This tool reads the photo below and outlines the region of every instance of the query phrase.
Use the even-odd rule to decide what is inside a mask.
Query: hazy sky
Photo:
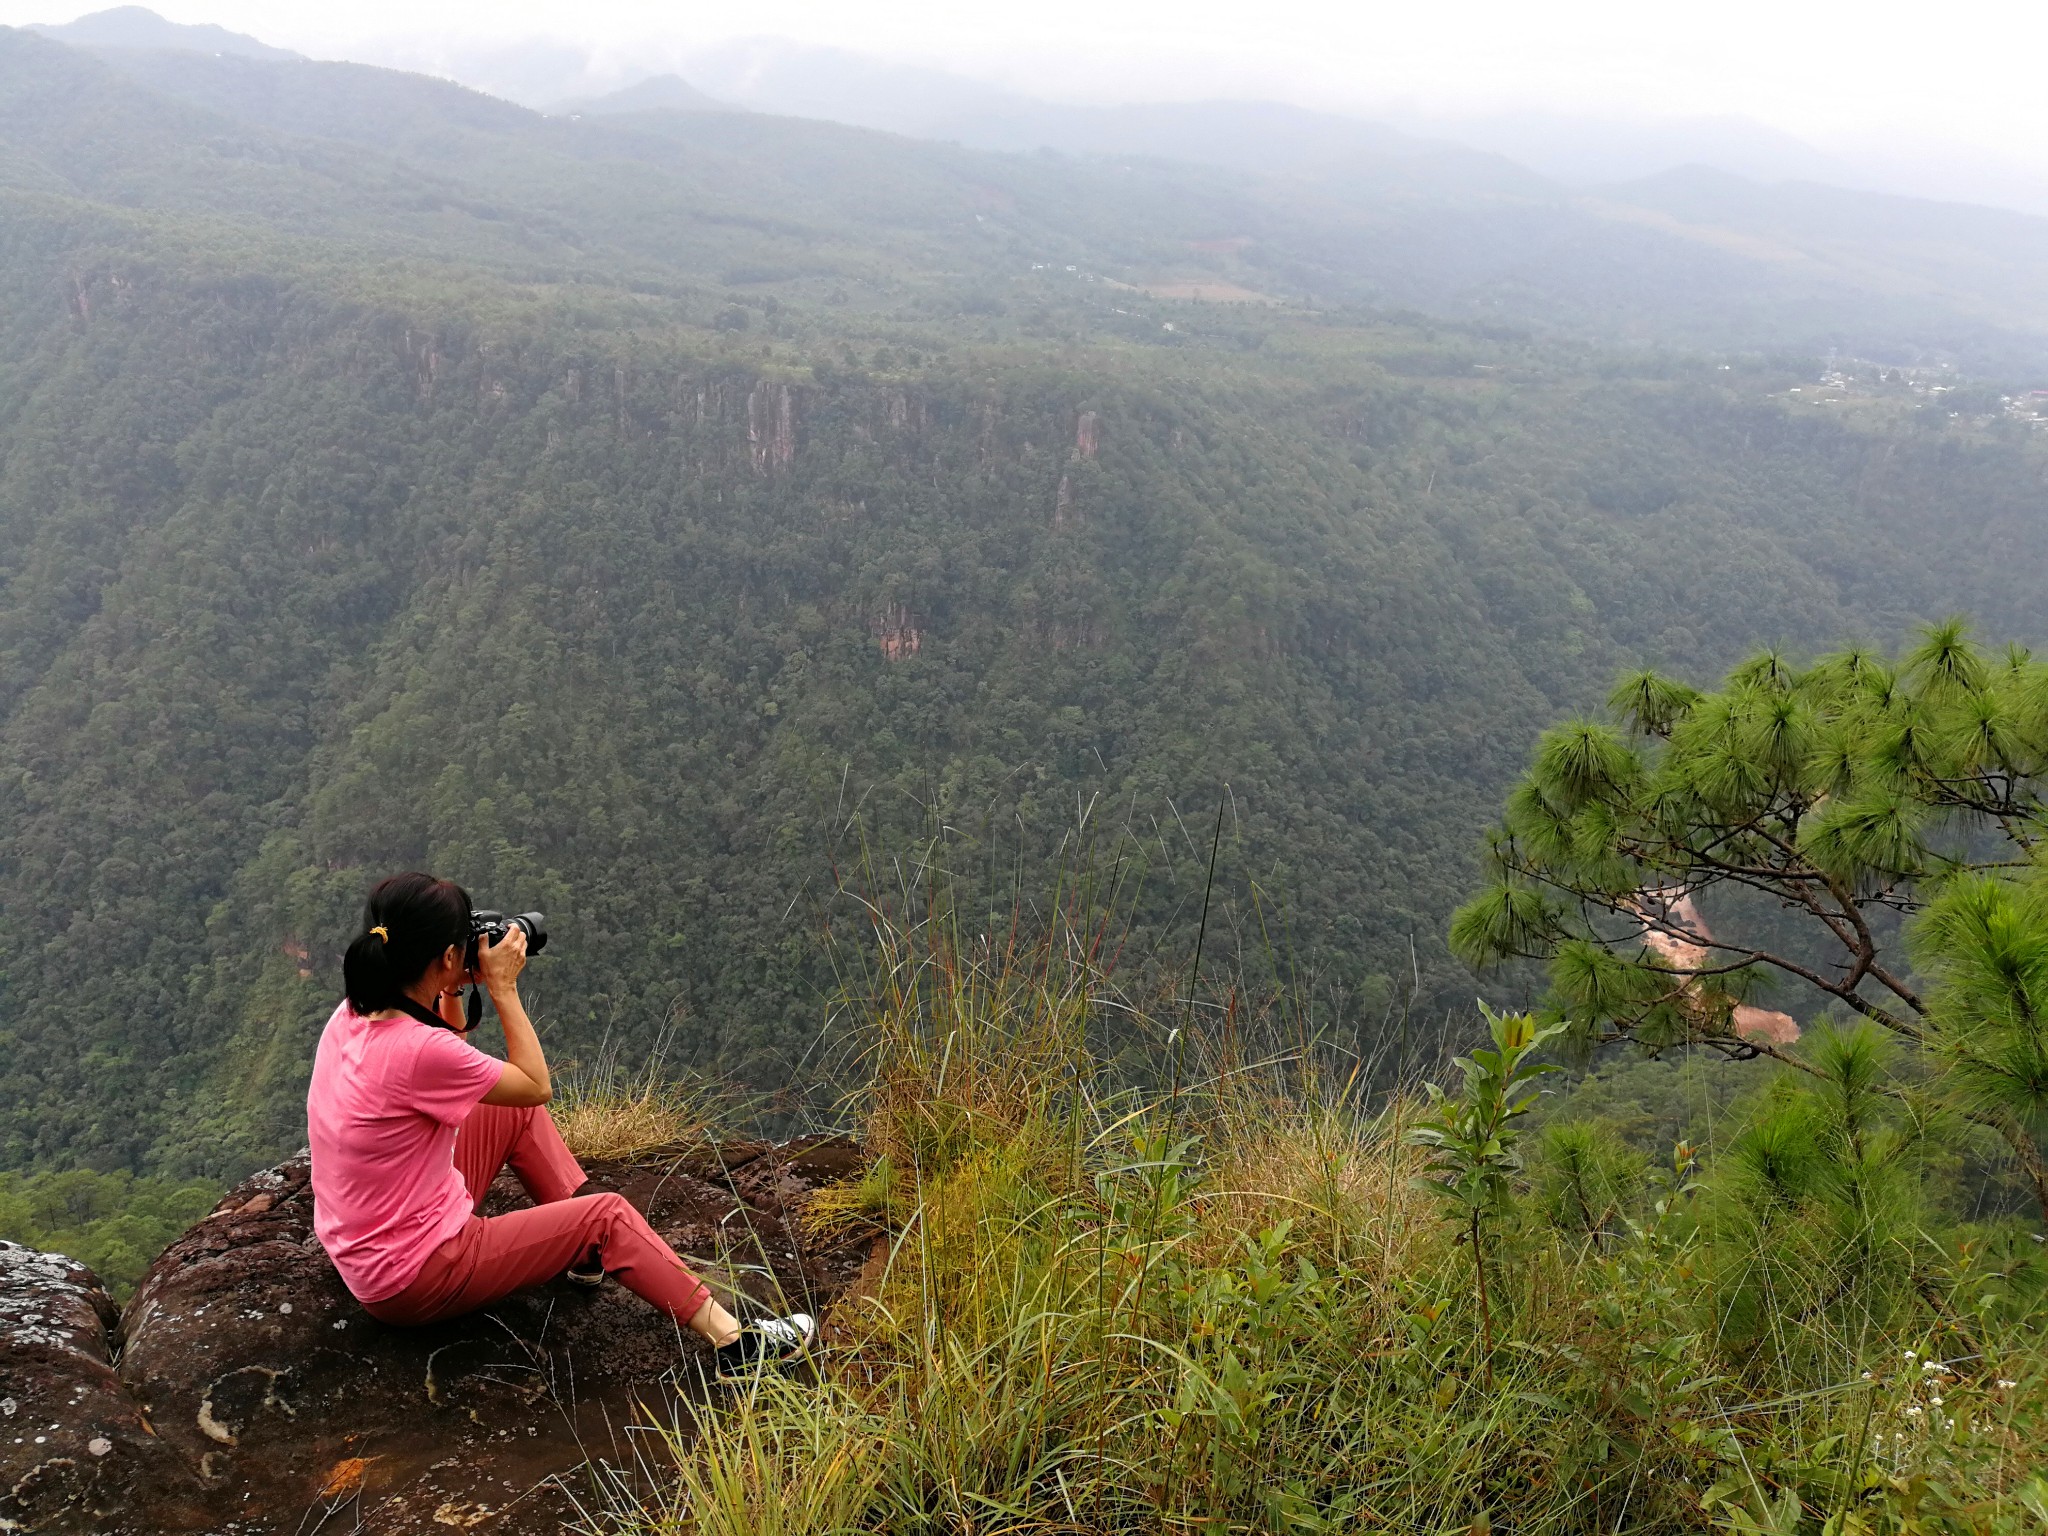
[[[644,0],[348,0],[148,0],[174,21],[211,21],[322,57],[390,57],[398,40],[508,40],[542,35],[629,53],[642,42],[697,46],[732,36],[782,36],[941,65],[1034,92],[1100,99],[1256,94],[1339,108],[1391,103],[1451,111],[1534,104],[1600,113],[1743,114],[1821,141],[1912,132],[2010,149],[2016,158],[2039,159],[2048,145],[2048,97],[2041,66],[2048,53],[2048,3],[2031,0],[1728,0],[1684,6],[1649,0],[1348,0],[1019,0],[1011,5],[930,0],[750,0],[746,5],[677,5]],[[61,21],[103,5],[0,0],[0,22]]]

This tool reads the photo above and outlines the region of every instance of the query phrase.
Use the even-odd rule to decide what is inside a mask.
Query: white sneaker
[[[716,1379],[724,1382],[756,1377],[771,1368],[783,1368],[801,1359],[816,1339],[818,1326],[811,1315],[799,1312],[781,1318],[769,1319],[744,1325],[739,1337],[716,1350]]]

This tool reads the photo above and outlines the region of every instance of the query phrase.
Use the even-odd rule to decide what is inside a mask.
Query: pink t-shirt
[[[367,1303],[387,1299],[404,1290],[438,1246],[464,1228],[473,1204],[452,1157],[457,1127],[498,1081],[505,1063],[475,1049],[455,1034],[404,1016],[381,1021],[363,1017],[344,1000],[327,1022],[318,1045],[307,1101],[315,1232],[353,1295]]]

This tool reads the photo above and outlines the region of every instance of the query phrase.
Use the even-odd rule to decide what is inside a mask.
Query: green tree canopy
[[[1452,948],[1475,965],[1526,957],[1546,964],[1552,1008],[1583,1047],[1625,1040],[1655,1049],[1692,1041],[1740,1058],[1764,1053],[1810,1069],[1750,999],[1772,979],[1792,982],[1920,1047],[1953,1104],[2003,1136],[2048,1212],[2048,1023],[2048,889],[2039,856],[2048,755],[2048,666],[2017,646],[1991,655],[1954,619],[1930,627],[1901,659],[1852,648],[1803,668],[1768,650],[1741,663],[1710,693],[1647,671],[1625,679],[1609,698],[1612,721],[1572,721],[1545,734],[1488,842],[1488,882],[1453,918]]]

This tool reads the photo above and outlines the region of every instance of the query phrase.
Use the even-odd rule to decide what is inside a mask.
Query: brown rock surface
[[[0,1532],[256,1533],[309,1531],[554,1533],[603,1492],[586,1463],[632,1472],[663,1454],[649,1424],[684,1423],[705,1394],[702,1344],[612,1281],[593,1294],[556,1281],[449,1324],[407,1330],[376,1323],[348,1294],[314,1238],[307,1164],[297,1159],[251,1177],[157,1259],[122,1317],[90,1271],[58,1257],[0,1244],[0,1336],[8,1350],[0,1390]],[[623,1192],[716,1288],[779,1307],[821,1311],[861,1270],[867,1244],[807,1245],[797,1218],[810,1191],[859,1168],[859,1148],[840,1137],[811,1137],[787,1144],[727,1143],[589,1165],[589,1188]],[[487,1209],[513,1209],[526,1198],[509,1175],[493,1187]]]
[[[1728,958],[1711,950],[1712,937],[1691,894],[1677,890],[1653,890],[1644,892],[1630,905],[1644,923],[1642,943],[1678,973],[1708,971]],[[1787,1013],[1739,1003],[1730,1009],[1725,1023],[1726,1033],[1753,1046],[1782,1047],[1796,1043],[1802,1034],[1797,1022]],[[1701,991],[1697,978],[1686,989],[1698,998]]]
[[[120,1385],[111,1362],[120,1313],[91,1269],[59,1256],[0,1241],[0,1532],[58,1529],[116,1530],[148,1508],[166,1507],[198,1488],[153,1434],[137,1404]]]

